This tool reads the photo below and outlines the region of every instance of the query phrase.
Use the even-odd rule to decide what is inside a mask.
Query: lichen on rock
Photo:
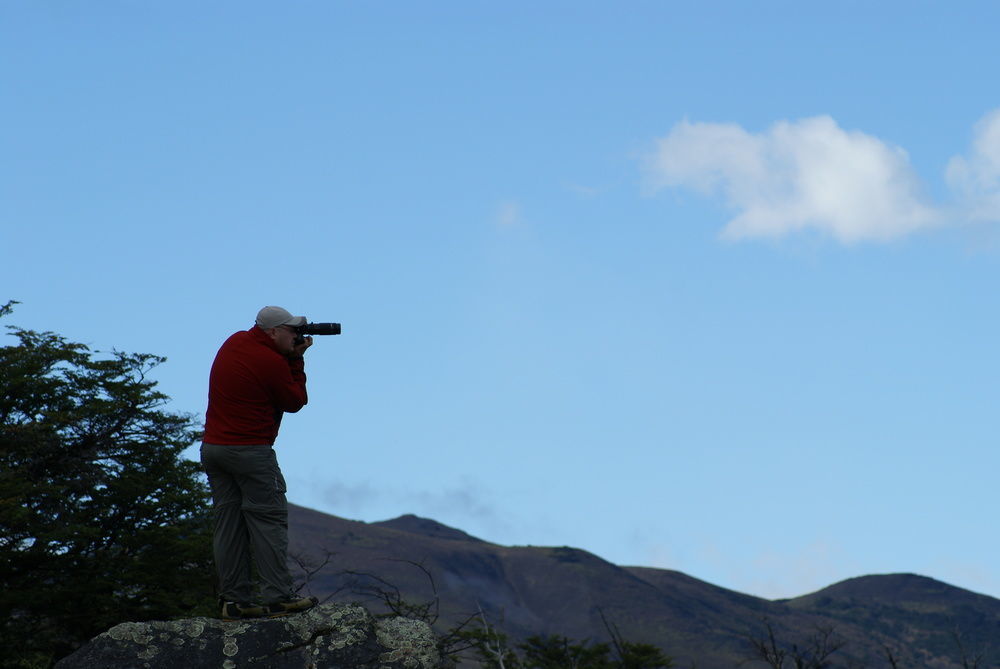
[[[434,636],[429,626],[424,622],[401,617],[379,620],[375,628],[378,641],[389,650],[380,655],[380,661],[384,663],[401,663],[404,667],[411,668],[440,665],[440,656]]]
[[[354,667],[358,669],[439,669],[441,662],[433,632],[425,622],[402,618],[375,619],[363,606],[326,603],[303,613],[281,618],[228,622],[206,618],[121,624],[109,630],[57,664],[57,669],[104,669],[111,666],[161,668],[216,666],[226,669],[300,669],[304,667]]]

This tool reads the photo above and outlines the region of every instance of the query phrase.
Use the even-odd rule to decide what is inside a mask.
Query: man
[[[288,545],[286,487],[273,448],[283,414],[298,412],[307,402],[303,354],[312,344],[312,337],[297,339],[297,328],[307,320],[275,305],[261,309],[251,330],[237,332],[227,339],[218,352],[210,373],[209,398],[201,457],[212,493],[215,517],[214,554],[220,584],[221,616],[226,619],[284,615],[313,607],[316,599],[296,597],[286,562]],[[262,582],[260,600],[254,596],[251,569],[252,559]]]

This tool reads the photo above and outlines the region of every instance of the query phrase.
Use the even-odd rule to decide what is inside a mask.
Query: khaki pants
[[[286,485],[271,445],[244,445],[234,446],[203,443],[201,447],[201,460],[207,475],[213,498],[215,525],[213,548],[220,587],[220,597],[227,601],[272,603],[293,597],[292,581],[287,564],[288,536]],[[260,601],[254,595],[251,574],[251,560],[255,561],[262,584]]]

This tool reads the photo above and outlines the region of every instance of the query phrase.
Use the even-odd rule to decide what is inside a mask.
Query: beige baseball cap
[[[303,316],[294,316],[284,308],[276,306],[266,306],[258,312],[256,319],[256,325],[262,329],[270,329],[284,325],[288,325],[294,327],[299,327],[306,324],[306,318]]]

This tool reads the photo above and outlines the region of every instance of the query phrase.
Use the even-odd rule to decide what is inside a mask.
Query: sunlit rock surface
[[[326,603],[307,612],[281,618],[229,622],[207,618],[118,624],[55,665],[57,669],[195,669],[200,667],[290,669],[358,668],[363,669],[436,669],[442,666],[432,631],[426,623],[406,618],[376,619],[362,606]]]

